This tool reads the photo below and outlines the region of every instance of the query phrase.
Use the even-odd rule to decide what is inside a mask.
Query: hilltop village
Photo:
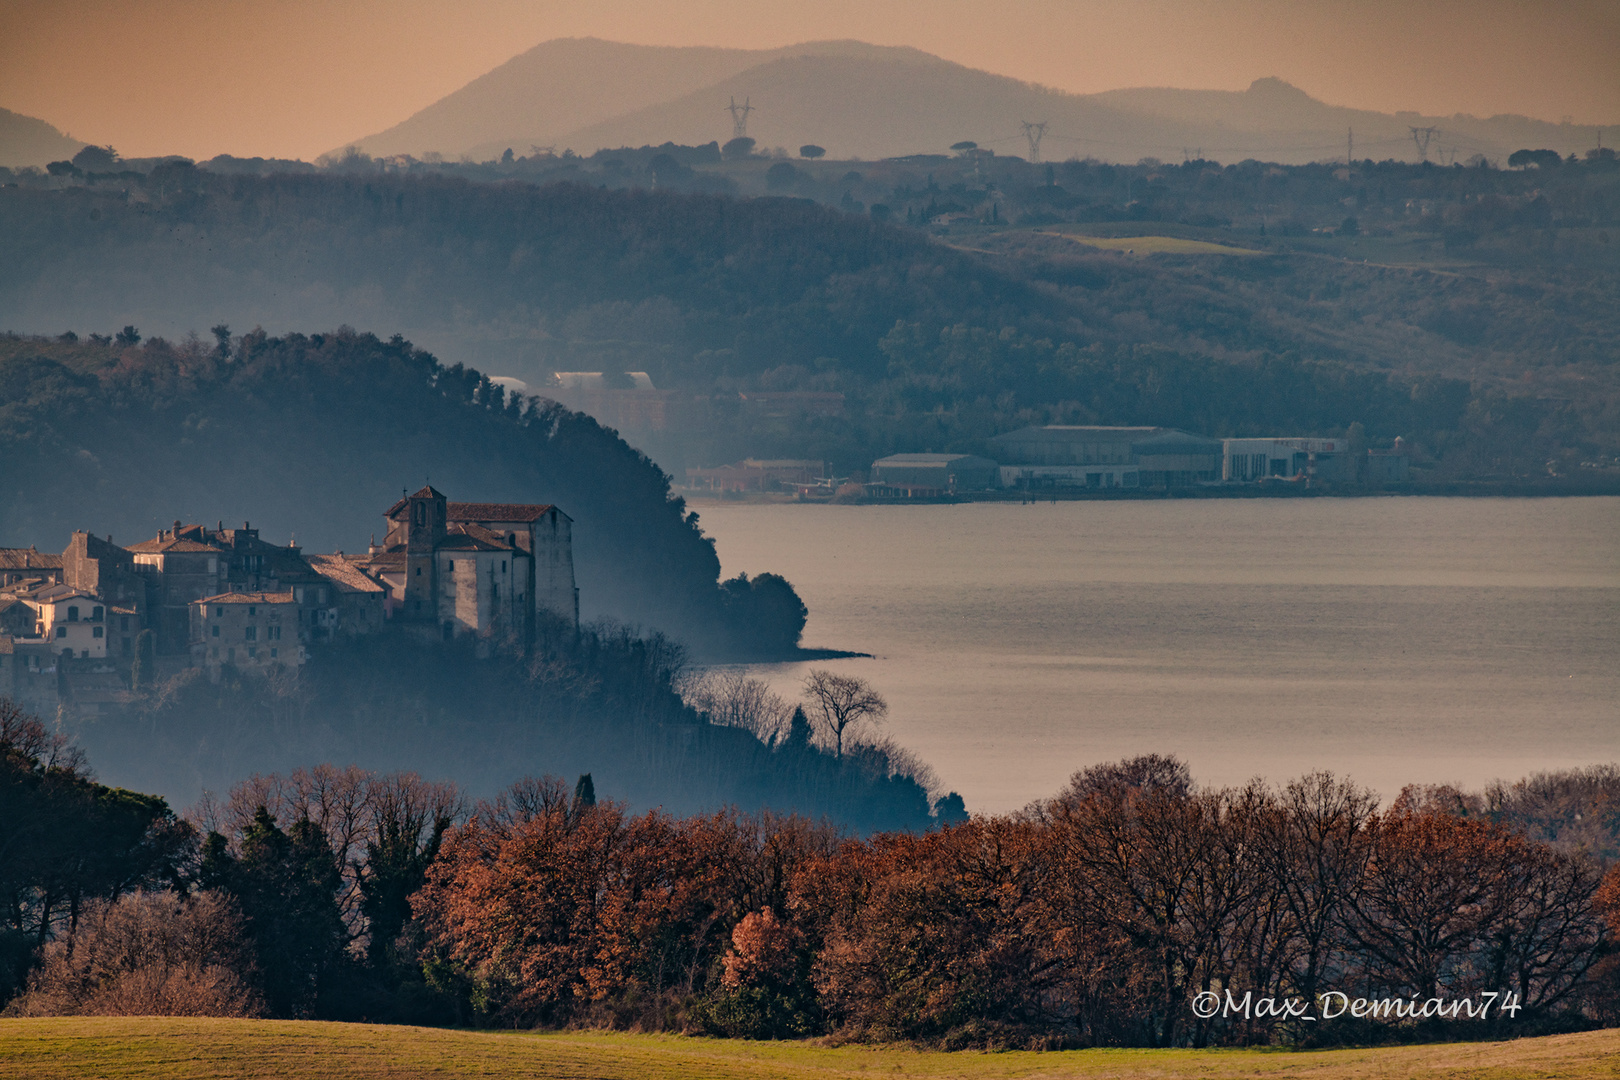
[[[46,714],[65,702],[90,715],[134,684],[198,667],[217,680],[226,669],[264,675],[299,667],[325,642],[357,634],[406,633],[444,641],[470,639],[481,654],[499,642],[526,648],[547,625],[578,623],[570,518],[554,505],[454,502],[428,485],[385,510],[386,534],[361,554],[312,554],[263,540],[257,529],[175,523],[155,537],[126,547],[79,530],[60,556],[28,549],[0,549],[0,693]]]

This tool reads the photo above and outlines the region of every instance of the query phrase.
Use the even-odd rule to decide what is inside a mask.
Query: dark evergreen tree
[[[323,978],[341,961],[346,933],[336,897],[343,880],[325,833],[306,817],[298,820],[285,832],[262,806],[242,839],[240,854],[230,853],[226,839],[215,832],[206,839],[200,879],[204,887],[220,888],[234,895],[242,908],[247,933],[254,946],[264,996],[273,1016],[306,1017],[313,1013]]]

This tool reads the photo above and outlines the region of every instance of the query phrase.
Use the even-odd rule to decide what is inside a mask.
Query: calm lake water
[[[1145,501],[883,506],[696,504],[728,575],[774,570],[791,579],[810,609],[805,644],[875,654],[821,665],[871,680],[892,705],[888,733],[923,756],[974,811],[1004,812],[1055,792],[1082,766],[1151,750],[1183,756],[1203,784],[1239,783],[1256,774],[1279,781],[1319,767],[1339,771],[1391,798],[1408,782],[1474,785],[1542,769],[1620,760],[1620,498],[1554,499],[1405,498]],[[809,664],[752,667],[783,694],[794,696]]]

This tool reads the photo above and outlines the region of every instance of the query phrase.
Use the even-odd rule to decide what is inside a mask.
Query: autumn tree
[[[170,891],[128,894],[116,900],[97,899],[87,903],[75,929],[47,947],[40,969],[30,978],[28,992],[8,1009],[10,1015],[33,1016],[96,1015],[133,1016],[262,1016],[264,1003],[253,984],[253,958],[243,933],[241,913],[226,894],[204,890],[182,896]]]
[[[1267,824],[1258,832],[1256,852],[1275,889],[1286,920],[1277,930],[1288,991],[1314,1002],[1325,977],[1346,943],[1344,922],[1356,897],[1373,849],[1371,825],[1377,806],[1376,795],[1330,773],[1317,772],[1287,783],[1267,813]]]
[[[1365,874],[1356,891],[1348,927],[1357,954],[1355,963],[1372,984],[1390,992],[1428,998],[1440,994],[1463,997],[1480,989],[1497,989],[1483,985],[1474,950],[1508,913],[1510,892],[1504,875],[1519,846],[1506,831],[1488,821],[1434,810],[1416,809],[1399,801],[1372,822],[1372,849]]]

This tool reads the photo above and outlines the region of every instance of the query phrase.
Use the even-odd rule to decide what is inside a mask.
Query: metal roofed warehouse
[[[935,488],[943,492],[956,491],[984,490],[997,485],[999,467],[995,461],[973,455],[940,453],[892,454],[873,463],[871,479],[874,484]]]
[[[1099,486],[1089,478],[1094,474],[1128,473],[1124,466],[1135,466],[1141,487],[1168,487],[1220,480],[1223,449],[1219,441],[1164,427],[1047,425],[1028,427],[990,438],[1001,460],[1011,465],[1036,466],[1044,481],[1055,482],[1066,478],[1074,486]]]

